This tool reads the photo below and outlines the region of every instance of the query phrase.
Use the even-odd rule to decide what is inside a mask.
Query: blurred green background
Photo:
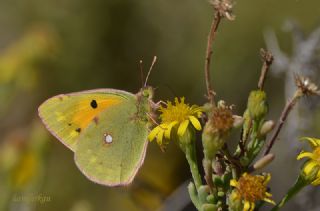
[[[37,107],[44,100],[57,94],[97,88],[114,88],[136,93],[141,86],[139,67],[139,59],[143,60],[146,72],[154,55],[159,57],[151,76],[149,84],[157,88],[155,100],[171,100],[176,96],[185,96],[189,103],[202,105],[205,101],[204,68],[204,58],[207,36],[213,12],[206,0],[161,0],[147,1],[113,0],[109,1],[95,0],[28,0],[1,0],[0,5],[0,199],[0,210],[46,210],[50,211],[63,210],[81,211],[102,210],[156,210],[165,205],[167,197],[178,187],[190,178],[188,167],[181,152],[175,144],[170,144],[166,153],[162,153],[155,143],[149,144],[145,163],[133,184],[122,188],[109,188],[92,183],[83,176],[73,162],[73,153],[50,135],[40,123],[37,113]],[[316,0],[296,0],[242,1],[238,0],[235,6],[236,21],[223,21],[214,45],[212,72],[213,85],[219,99],[223,99],[229,104],[236,104],[235,113],[242,114],[246,104],[247,96],[250,90],[256,88],[261,64],[259,49],[264,46],[263,31],[267,28],[273,28],[278,36],[281,47],[290,55],[291,49],[291,35],[282,30],[283,22],[289,18],[295,19],[307,33],[319,25],[320,15],[320,2]],[[273,174],[271,191],[278,201],[294,180],[299,168],[294,156],[297,152],[287,153],[287,142],[276,145],[276,159],[268,170]],[[267,81],[266,88],[270,101],[270,118],[276,119],[285,103],[283,79],[270,76]],[[312,134],[320,132],[317,124]],[[286,208],[294,207],[298,207],[294,202]],[[185,210],[193,210],[192,206],[187,206]]]

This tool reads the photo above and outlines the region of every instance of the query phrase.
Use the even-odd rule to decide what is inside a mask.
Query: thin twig
[[[265,155],[269,154],[269,153],[277,138],[288,116],[288,115],[295,105],[300,97],[301,97],[301,91],[302,90],[298,89],[295,94],[293,98],[288,102],[282,112],[278,122],[277,127],[272,137],[269,142],[265,151],[264,154]]]
[[[218,28],[222,17],[219,12],[216,12],[212,21],[211,27],[209,33],[207,43],[206,53],[205,64],[205,76],[207,92],[207,96],[209,101],[213,104],[214,104],[214,97],[215,93],[212,88],[212,84],[210,78],[210,69],[211,57],[213,52],[212,47],[213,42],[215,38],[216,34]]]
[[[261,90],[263,90],[264,84],[268,71],[269,70],[274,58],[273,57],[271,53],[263,49],[261,49],[260,52],[263,62],[262,69],[261,68],[261,73],[258,84],[258,88]]]
[[[243,136],[244,130],[242,129],[241,131],[239,145],[240,150],[240,154],[239,154],[238,158],[242,157],[245,153],[245,141],[243,140]]]
[[[235,167],[236,167],[238,173],[241,172],[241,164],[239,160],[234,158],[231,154],[228,147],[226,143],[225,143],[223,147],[223,153],[224,155],[231,164]]]

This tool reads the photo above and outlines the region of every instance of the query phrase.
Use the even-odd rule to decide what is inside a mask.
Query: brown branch
[[[264,154],[265,155],[269,154],[270,151],[275,142],[288,116],[288,115],[295,105],[300,97],[302,96],[301,91],[302,90],[298,89],[295,94],[293,98],[288,102],[282,112],[280,117],[278,121],[277,127],[272,137],[269,142],[265,151]]]
[[[262,70],[261,68],[261,73],[258,84],[258,88],[261,90],[263,90],[265,79],[266,81],[266,77],[272,63],[274,58],[273,57],[271,53],[263,49],[261,49],[260,52],[263,61]]]
[[[216,12],[212,21],[211,27],[209,33],[207,43],[206,53],[205,64],[205,75],[207,94],[208,99],[213,105],[214,103],[214,97],[215,93],[212,88],[212,84],[210,78],[210,69],[211,57],[213,52],[212,47],[213,42],[215,38],[216,34],[218,28],[222,17],[220,13],[218,12]]]

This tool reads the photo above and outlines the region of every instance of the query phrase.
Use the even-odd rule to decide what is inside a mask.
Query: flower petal
[[[178,132],[177,132],[179,136],[183,136],[189,124],[189,120],[184,120],[180,125],[178,129]]]
[[[320,183],[320,171],[318,171],[317,176],[317,177],[311,184],[315,186],[319,185]]]
[[[263,179],[264,179],[264,180],[263,184],[266,185],[268,184],[271,179],[271,175],[270,174],[266,174]]]
[[[276,205],[276,203],[272,200],[268,198],[264,198],[263,201],[270,203],[274,205]]]
[[[309,161],[304,165],[303,170],[306,175],[309,175],[313,168],[317,166],[319,164],[315,161],[311,160]]]
[[[245,201],[244,204],[243,211],[249,211],[250,209],[250,202],[249,201]]]
[[[297,156],[297,160],[299,160],[306,157],[312,158],[313,157],[313,153],[309,152],[305,152],[303,151]]]
[[[166,129],[164,133],[165,138],[170,139],[171,129],[179,122],[175,121],[173,122],[172,122],[166,126]]]
[[[195,127],[196,130],[201,130],[201,128],[202,128],[200,123],[198,119],[193,116],[189,116],[189,119],[194,127]]]
[[[316,186],[320,185],[320,178],[318,178],[311,183],[311,184],[315,186]]]
[[[250,211],[254,211],[255,205],[254,201],[253,203],[252,201],[250,204]]]
[[[197,117],[200,118],[202,114],[203,110],[201,107],[194,105],[190,108],[192,114]]]
[[[176,105],[179,104],[179,100],[176,96],[174,100],[174,101]]]
[[[164,135],[164,131],[162,128],[157,135],[157,143],[160,145],[162,145],[163,135]]]
[[[268,198],[272,197],[272,194],[268,192],[265,192],[265,194]]]
[[[150,133],[149,132],[148,139],[150,142],[154,140],[157,135],[160,131],[161,130],[160,126],[155,127]]]
[[[320,171],[317,172],[317,177],[316,178],[311,184],[315,186],[320,185]]]
[[[320,139],[318,139],[307,137],[303,137],[299,139],[301,140],[305,140],[309,141],[310,146],[313,148],[318,147],[316,146],[320,146]]]
[[[230,182],[230,186],[236,187],[238,184],[238,183],[235,179],[231,179]]]

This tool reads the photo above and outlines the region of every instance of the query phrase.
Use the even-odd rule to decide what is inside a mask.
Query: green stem
[[[285,196],[271,211],[276,211],[283,207],[287,202],[291,199],[307,185],[308,185],[308,182],[300,176],[299,176],[295,183],[293,187],[291,187]]]
[[[182,151],[184,152],[189,165],[190,169],[194,182],[197,192],[202,184],[202,182],[200,174],[198,168],[196,153],[196,149],[195,145],[196,141],[195,133],[194,129],[188,128],[185,133],[181,136],[178,137],[179,143],[179,145]]]
[[[264,121],[265,120],[261,119],[259,120],[254,120],[253,123],[253,128],[251,137],[251,141],[248,146],[248,165],[250,165],[260,152],[264,145],[266,136],[260,136],[259,132],[261,128]]]
[[[185,152],[186,158],[190,167],[190,169],[195,185],[197,192],[202,184],[202,182],[201,177],[198,169],[197,158],[196,160],[195,142],[188,144],[185,149]]]
[[[201,208],[200,204],[197,191],[193,182],[190,182],[188,186],[188,190],[190,198],[192,202],[197,209],[198,210],[200,210],[200,206]]]

